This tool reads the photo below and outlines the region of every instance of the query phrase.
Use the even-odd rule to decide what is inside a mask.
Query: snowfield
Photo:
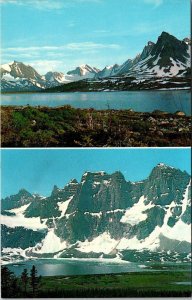
[[[8,211],[15,213],[17,215],[13,216],[9,216],[1,215],[1,224],[11,228],[20,227],[20,226],[25,228],[28,229],[36,230],[47,229],[46,222],[47,221],[41,222],[40,217],[26,218],[23,213],[24,213],[27,208],[30,204],[26,204],[28,205],[24,205],[19,208],[16,208]]]

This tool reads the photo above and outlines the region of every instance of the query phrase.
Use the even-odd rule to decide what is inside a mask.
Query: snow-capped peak
[[[104,67],[108,70],[111,70],[112,69],[114,65],[112,65]]]
[[[6,64],[3,64],[2,63],[1,68],[8,72],[12,71],[11,70],[11,67],[10,67],[13,63],[14,65],[14,61]]]
[[[95,74],[99,72],[98,68],[92,67],[86,64],[83,64],[81,65],[80,66],[75,68],[75,69],[68,72],[67,71],[67,75],[69,75],[73,76],[74,80],[78,80],[86,78],[92,78],[96,75]]]
[[[160,163],[156,166],[162,168],[168,168],[175,169],[173,167],[169,166],[164,163]]]

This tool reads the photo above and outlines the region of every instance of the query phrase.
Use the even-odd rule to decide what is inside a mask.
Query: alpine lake
[[[19,93],[1,94],[1,105],[12,106],[24,106],[28,105],[33,106],[42,106],[55,107],[67,105],[77,108],[92,108],[100,110],[113,109],[131,109],[137,112],[151,112],[158,109],[159,110],[171,113],[178,111],[183,111],[187,115],[191,115],[191,107],[190,90],[158,90],[154,91],[121,91],[113,92],[115,91],[101,92],[85,92],[51,93]]]
[[[47,297],[51,298],[72,297],[79,297],[83,298],[92,297],[181,297],[190,296],[192,292],[191,281],[191,263],[170,263],[166,262],[158,263],[152,262],[140,263],[133,263],[125,261],[109,259],[32,259],[6,265],[19,279],[24,268],[26,268],[29,275],[33,264],[36,267],[38,274],[42,276],[40,281],[40,285],[37,291],[37,297],[42,298]],[[29,296],[31,297],[29,289]]]
[[[175,264],[166,262],[164,263],[151,263],[153,262],[140,263],[130,262],[118,259],[83,259],[73,258],[69,259],[63,258],[53,259],[50,258],[46,259],[30,259],[25,261],[21,261],[13,263],[7,264],[8,268],[16,274],[14,275],[20,276],[25,267],[29,272],[33,265],[37,268],[38,274],[42,276],[53,276],[66,275],[64,276],[78,275],[101,274],[122,273],[131,272],[129,273],[145,272],[149,272],[152,270],[155,272],[163,271],[168,272],[172,270],[179,271],[191,271],[191,267],[190,263],[177,263]]]

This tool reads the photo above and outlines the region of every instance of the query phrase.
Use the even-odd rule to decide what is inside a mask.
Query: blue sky
[[[156,42],[158,37],[162,31],[166,31],[176,36],[177,38],[182,39],[190,35],[190,0],[53,0],[0,0],[2,8],[2,63],[4,63],[15,60],[24,62],[33,66],[42,74],[50,70],[66,72],[81,64],[86,63],[99,68],[116,63],[120,64],[129,58],[133,58],[137,54],[142,51],[145,44],[150,40]]]
[[[28,149],[20,150],[2,150],[2,197],[17,193],[22,187],[33,193],[38,193],[45,196],[50,194],[54,184],[61,188],[73,178],[76,178],[79,182],[81,177],[85,171],[105,171],[111,174],[116,171],[121,171],[127,180],[134,181],[138,181],[148,177],[153,167],[162,162],[166,164],[186,171],[190,174],[190,149],[175,148],[175,149],[139,149],[74,149],[32,150]]]

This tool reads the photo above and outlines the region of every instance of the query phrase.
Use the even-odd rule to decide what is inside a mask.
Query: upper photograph
[[[190,0],[34,0],[0,0],[2,20],[1,33],[2,38],[1,53],[1,147],[12,148],[45,147],[190,147],[191,115],[191,50],[190,27]]]

